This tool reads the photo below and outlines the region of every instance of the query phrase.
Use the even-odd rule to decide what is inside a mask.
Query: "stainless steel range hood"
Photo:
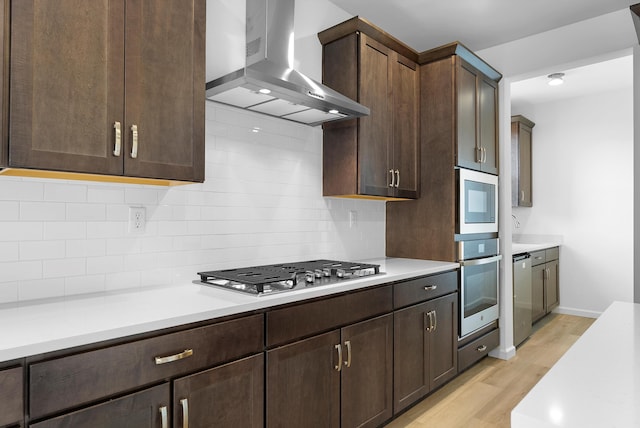
[[[324,122],[365,116],[369,114],[368,108],[296,71],[293,66],[294,24],[294,0],[208,0],[207,5],[207,71],[206,97],[210,100],[314,126]]]

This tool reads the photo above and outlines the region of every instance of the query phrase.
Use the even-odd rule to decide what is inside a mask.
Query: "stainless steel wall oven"
[[[460,330],[459,334],[461,338],[466,336],[498,319],[499,315],[499,262],[503,256],[499,254],[499,241],[496,237],[488,239],[481,239],[461,241],[458,244],[458,258],[461,266],[460,283]]]

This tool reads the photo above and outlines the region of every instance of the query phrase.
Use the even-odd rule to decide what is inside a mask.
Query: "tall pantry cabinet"
[[[67,0],[51,1],[22,0],[11,2],[10,14],[4,1],[4,61],[8,54],[6,38],[10,30],[10,75],[8,105],[8,134],[4,125],[0,167],[105,175],[113,177],[130,177],[186,181],[204,181],[204,74],[205,0],[186,0],[167,2],[159,0],[98,1]],[[5,76],[3,90],[8,90]]]
[[[391,202],[387,204],[386,239],[386,256],[453,261],[457,260],[456,225],[457,188],[455,168],[461,167],[493,174],[498,174],[498,83],[502,75],[461,44],[456,42],[420,54],[420,181],[421,195],[419,200],[404,202]]]

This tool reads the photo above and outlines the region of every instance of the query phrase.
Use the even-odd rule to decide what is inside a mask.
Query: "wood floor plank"
[[[534,326],[534,333],[524,343],[519,346],[515,357],[507,361],[491,358],[485,358],[433,393],[388,424],[386,428],[510,428],[510,412],[540,379],[586,330],[595,319],[551,313]]]

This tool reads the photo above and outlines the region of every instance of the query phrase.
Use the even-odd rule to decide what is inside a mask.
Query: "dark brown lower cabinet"
[[[36,428],[134,428],[146,427],[159,428],[168,427],[171,419],[170,408],[170,387],[168,382],[155,387],[151,388],[94,406],[41,422],[29,425]]]
[[[23,370],[21,366],[4,370],[0,370],[0,426],[21,426],[24,414],[23,401]]]
[[[457,375],[457,327],[458,311],[457,292],[402,309],[394,312],[394,414],[402,410]]]
[[[263,427],[264,421],[264,355],[262,353],[182,378],[174,380],[174,398],[173,427],[187,427],[254,428]]]
[[[559,305],[558,270],[558,260],[553,260],[546,263],[532,267],[532,303],[533,307],[532,314],[532,318],[533,322],[537,321],[549,313]]]
[[[266,395],[267,427],[344,427],[376,427],[392,417],[392,371],[393,317],[389,314],[267,351],[267,391]]]

